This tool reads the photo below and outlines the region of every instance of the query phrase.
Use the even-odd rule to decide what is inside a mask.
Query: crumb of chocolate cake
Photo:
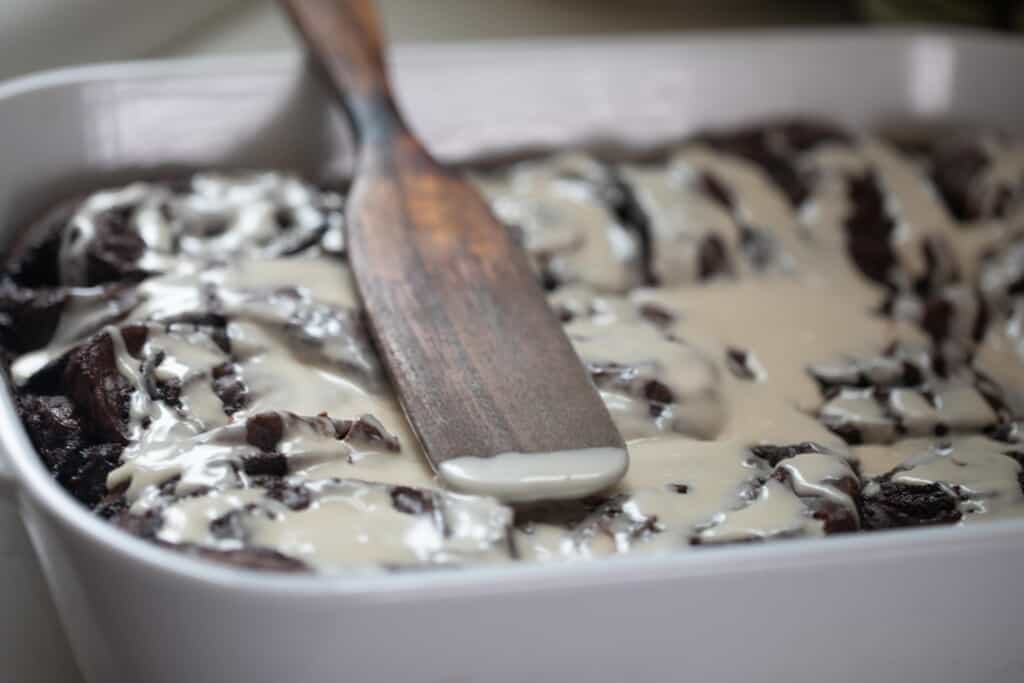
[[[960,520],[961,516],[957,497],[940,484],[908,484],[881,479],[869,481],[863,488],[860,501],[862,520],[866,529],[882,529],[896,527],[954,523]]]

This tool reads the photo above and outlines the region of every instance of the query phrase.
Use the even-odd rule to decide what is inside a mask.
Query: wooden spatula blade
[[[348,255],[377,345],[404,409],[435,471],[451,487],[513,500],[579,497],[611,486],[625,473],[628,461],[624,443],[529,268],[525,255],[472,187],[434,161],[407,128],[393,103],[381,52],[382,40],[370,0],[282,0],[353,122],[362,146],[355,182],[347,209]]]
[[[349,204],[349,256],[377,344],[410,420],[438,474],[452,487],[517,500],[582,496],[610,486],[623,475],[628,464],[623,442],[596,390],[548,304],[520,249],[473,188],[422,155],[414,141],[394,146],[396,157],[359,177]]]

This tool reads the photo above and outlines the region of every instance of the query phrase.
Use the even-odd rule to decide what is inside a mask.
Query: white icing
[[[508,452],[486,457],[465,456],[444,460],[437,470],[443,482],[457,490],[487,495],[511,502],[524,502],[554,498],[576,498],[599,492],[613,485],[626,473],[629,459],[625,450],[616,448],[588,448],[579,450],[536,453],[524,453]]]
[[[1003,454],[1010,447],[975,434],[1000,419],[966,371],[940,378],[926,369],[926,386],[896,386],[878,394],[848,387],[826,400],[808,370],[885,385],[901,375],[906,361],[925,367],[930,340],[915,325],[924,309],[914,296],[895,301],[895,321],[877,313],[885,292],[860,274],[847,256],[850,177],[874,172],[896,228],[891,239],[902,273],[911,279],[928,274],[924,243],[946,242],[967,286],[945,292],[962,314],[950,320],[950,338],[970,344],[975,307],[970,291],[979,255],[994,247],[1000,258],[977,283],[994,321],[973,354],[973,366],[999,381],[1007,411],[1024,417],[1024,309],[1008,289],[1022,274],[1014,234],[1002,220],[959,229],[919,167],[885,144],[864,138],[847,145],[830,143],[801,154],[797,164],[815,181],[798,211],[755,163],[690,144],[659,164],[615,166],[649,220],[655,288],[643,288],[640,242],[612,209],[621,190],[608,167],[580,154],[559,155],[475,178],[500,218],[519,229],[534,265],[560,280],[550,304],[570,318],[565,328],[627,442],[628,454],[606,449],[448,460],[436,478],[426,463],[359,322],[358,297],[342,260],[341,197],[278,174],[197,176],[186,193],[143,183],[93,195],[77,211],[60,247],[60,279],[72,289],[50,344],[14,360],[11,373],[19,384],[101,328],[112,340],[119,373],[130,389],[126,448],[107,485],[125,495],[133,513],[159,517],[158,539],[218,551],[256,550],[284,555],[325,573],[362,567],[511,560],[567,561],[634,552],[681,552],[706,544],[826,533],[827,519],[857,525],[859,514],[849,488],[882,475],[911,487],[935,482],[958,492],[964,522],[1024,511],[1017,461]],[[103,229],[104,211],[130,206],[129,219],[147,247],[137,266],[151,275],[113,299],[87,283],[89,245]],[[569,501],[572,514],[543,516],[512,529],[514,509],[495,498],[522,503],[547,498],[552,490],[574,496],[601,494],[601,503]],[[700,248],[714,237],[728,261],[716,280],[703,287]],[[1022,164],[1019,149],[990,164],[983,185],[1013,182]],[[227,365],[246,398],[230,416],[213,384]],[[211,314],[226,317],[227,352],[194,319]],[[266,453],[248,431],[276,418],[281,432]],[[745,228],[755,228],[768,239],[762,263],[744,251]],[[137,355],[128,353],[121,325],[145,324],[147,337]],[[850,447],[824,425],[853,426],[868,445]],[[174,404],[149,395],[154,380],[180,387]],[[709,196],[701,175],[708,174],[728,191],[729,203]],[[799,445],[775,461],[769,448]],[[933,435],[939,425],[951,433],[943,445]],[[496,496],[449,493],[445,485]],[[876,495],[881,484],[869,481],[864,493]]]

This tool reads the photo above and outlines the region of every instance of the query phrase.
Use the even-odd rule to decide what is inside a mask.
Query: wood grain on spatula
[[[623,440],[545,298],[522,251],[476,191],[460,177],[436,162],[407,128],[392,99],[382,55],[379,29],[370,0],[282,0],[352,121],[361,145],[357,173],[347,206],[347,252],[375,339],[404,409],[436,473],[453,488],[515,500],[579,497],[610,486],[625,473],[627,461]]]

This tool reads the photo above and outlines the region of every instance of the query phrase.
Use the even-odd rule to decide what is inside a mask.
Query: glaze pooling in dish
[[[30,235],[15,249],[0,285],[0,343],[20,413],[43,461],[73,495],[113,523],[158,543],[226,562],[258,568],[328,572],[522,560],[563,561],[634,552],[679,552],[710,545],[932,523],[962,523],[1024,512],[1020,419],[1024,419],[1024,286],[1024,158],[1018,143],[986,134],[951,139],[912,155],[874,137],[850,134],[824,124],[786,123],[698,135],[650,163],[606,163],[582,153],[558,154],[472,175],[497,213],[523,244],[576,350],[629,445],[629,471],[614,488],[582,500],[511,502],[447,491],[428,468],[379,367],[344,261],[343,193],[321,190],[284,174],[197,175],[182,183],[138,183],[93,194]]]

